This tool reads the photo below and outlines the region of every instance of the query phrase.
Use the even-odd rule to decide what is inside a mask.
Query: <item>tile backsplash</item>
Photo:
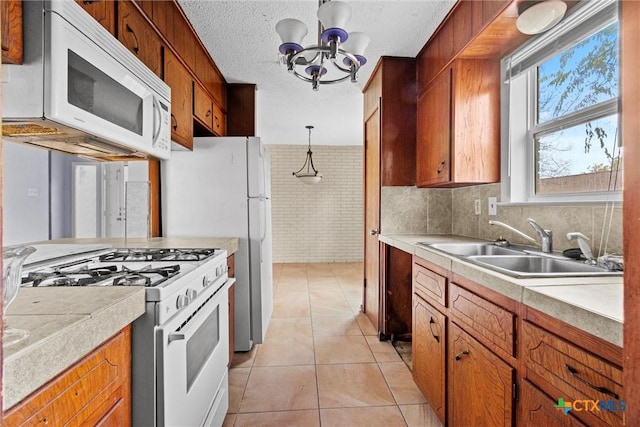
[[[489,225],[490,219],[503,222],[539,240],[539,236],[527,222],[527,218],[534,218],[543,228],[552,230],[554,250],[559,251],[572,247],[577,247],[577,243],[566,238],[568,232],[579,231],[591,239],[590,244],[595,256],[607,253],[622,254],[622,204],[608,205],[604,204],[530,205],[499,205],[495,216],[488,216],[487,203],[488,197],[496,197],[500,202],[500,184],[488,184],[451,189],[422,189],[414,187],[383,187],[381,197],[381,231],[388,234],[407,233],[452,234],[488,240],[495,240],[501,236],[514,243],[531,245],[531,243],[514,233],[502,227]],[[481,202],[481,215],[475,215],[474,202],[478,198]]]

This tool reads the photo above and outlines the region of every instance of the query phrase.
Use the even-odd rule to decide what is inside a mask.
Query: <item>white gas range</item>
[[[172,426],[176,425],[203,426],[221,425],[228,408],[228,289],[235,279],[228,279],[226,259],[228,252],[218,249],[182,249],[138,248],[134,249],[109,249],[93,253],[72,256],[26,266],[23,273],[22,286],[146,286],[146,312],[132,324],[132,425],[157,426]]]

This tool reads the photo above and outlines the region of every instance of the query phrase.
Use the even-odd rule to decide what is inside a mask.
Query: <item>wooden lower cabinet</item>
[[[5,413],[3,422],[5,426],[48,425],[53,426],[72,425],[131,426],[131,327],[127,326],[84,358]]]
[[[459,327],[456,323],[451,323],[449,341],[449,426],[512,426],[514,422],[514,415],[515,369],[502,360]]]
[[[416,384],[421,391],[440,420],[444,425],[446,414],[446,346],[447,338],[446,317],[418,295],[413,294],[413,325],[412,348],[413,377]]]
[[[569,414],[565,414],[563,410],[556,408],[557,404],[557,400],[554,401],[528,381],[525,380],[521,382],[519,405],[521,414],[519,424],[523,426],[565,427],[584,427],[587,426]]]

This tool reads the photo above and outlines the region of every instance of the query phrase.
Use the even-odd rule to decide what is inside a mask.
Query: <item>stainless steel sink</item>
[[[487,243],[437,243],[429,244],[425,242],[419,242],[418,244],[442,251],[454,255],[469,257],[469,256],[488,255],[497,255],[501,256],[508,255],[523,255],[523,252],[520,250],[498,246],[494,244],[486,242]]]
[[[542,256],[528,255],[512,256],[514,255],[506,255],[504,256],[471,256],[467,258],[475,263],[515,277],[573,277],[596,276],[621,276],[622,272],[609,270],[595,266],[572,260],[564,260]]]

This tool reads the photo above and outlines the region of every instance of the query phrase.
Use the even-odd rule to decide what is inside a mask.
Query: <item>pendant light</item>
[[[305,161],[303,165],[297,172],[293,172],[294,176],[304,183],[310,185],[319,183],[322,177],[322,174],[319,174],[317,169],[314,166],[312,158],[311,143],[311,131],[315,126],[307,125],[308,132],[309,136],[307,153]]]

